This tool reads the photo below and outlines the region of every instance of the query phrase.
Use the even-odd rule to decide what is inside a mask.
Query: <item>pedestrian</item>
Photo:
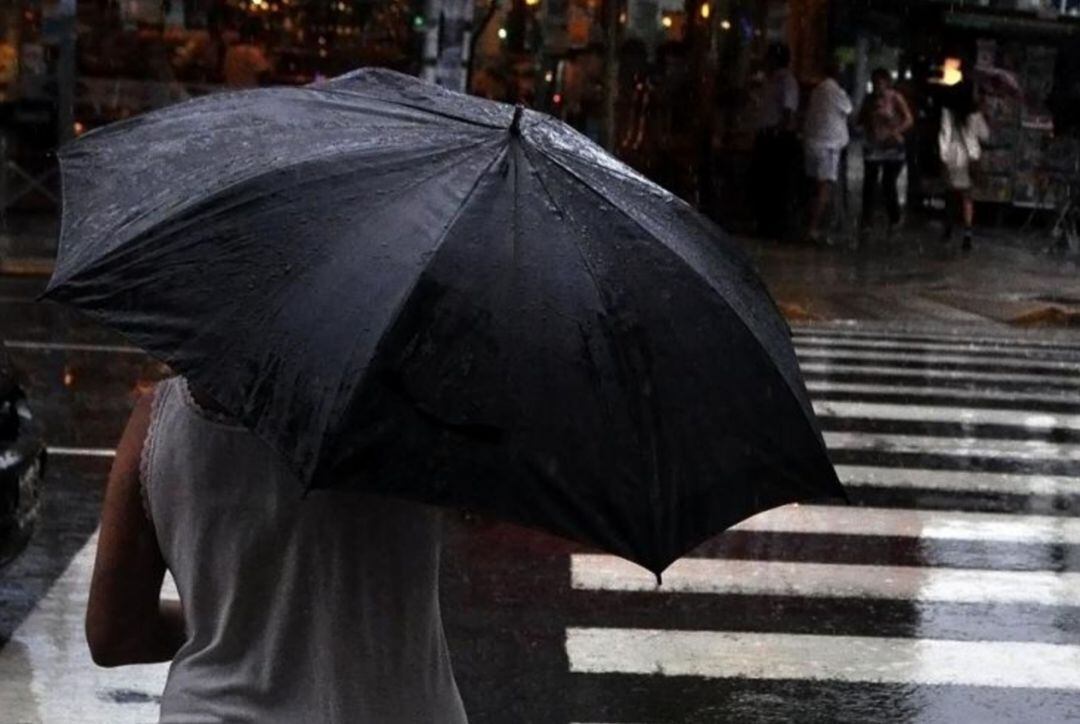
[[[864,168],[863,199],[860,223],[860,236],[864,237],[869,234],[880,189],[888,219],[890,236],[900,221],[899,193],[897,182],[906,160],[905,135],[914,125],[914,118],[906,100],[893,86],[891,73],[886,68],[877,68],[872,73],[872,92],[864,101],[857,118],[864,133]]]
[[[990,132],[986,120],[978,108],[972,85],[965,80],[944,92],[938,138],[940,158],[950,198],[946,206],[945,239],[951,239],[954,218],[958,209],[964,228],[962,249],[969,252],[972,247],[972,229],[974,217],[974,202],[971,194],[972,184],[972,165],[978,163],[982,154],[982,144],[989,140]]]
[[[806,176],[815,184],[813,196],[811,200],[808,227],[808,240],[817,243],[824,238],[821,224],[839,177],[841,157],[850,139],[848,125],[849,118],[853,110],[853,102],[837,80],[840,68],[834,60],[826,67],[826,76],[811,93],[804,125],[804,155]]]
[[[231,88],[251,88],[267,84],[270,80],[271,72],[273,68],[258,40],[258,29],[252,20],[242,26],[239,39],[227,47],[223,62],[223,73],[225,85]]]
[[[796,116],[799,106],[799,88],[797,80],[790,68],[790,52],[785,44],[773,43],[767,50],[765,60],[765,77],[762,89],[753,154],[752,169],[754,200],[758,231],[762,236],[779,237],[784,235],[790,217],[794,195],[794,178],[798,152],[798,141],[796,137]]]
[[[301,482],[269,447],[179,376],[165,380],[137,404],[119,444],[107,486],[86,620],[87,639],[95,662],[107,666],[172,660],[159,714],[162,722],[224,721],[295,722],[464,723],[466,719],[452,673],[438,606],[439,515],[430,507],[372,495],[319,489],[303,495]],[[165,569],[175,578],[180,602],[159,600]]]

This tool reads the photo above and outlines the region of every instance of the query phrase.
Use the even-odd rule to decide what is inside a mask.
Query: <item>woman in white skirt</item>
[[[964,227],[963,250],[968,251],[972,246],[972,229],[974,217],[974,204],[971,193],[972,185],[972,166],[980,160],[982,153],[982,144],[989,140],[990,132],[984,116],[978,109],[973,90],[969,83],[964,82],[948,90],[943,100],[939,136],[939,150],[945,179],[956,207],[959,207]],[[947,239],[951,237],[954,213],[947,208],[945,234]]]

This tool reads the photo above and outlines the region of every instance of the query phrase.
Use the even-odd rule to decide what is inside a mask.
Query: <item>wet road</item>
[[[443,585],[444,612],[459,683],[473,722],[623,723],[765,721],[1059,722],[1080,717],[1080,338],[952,334],[941,330],[824,326],[796,328],[797,348],[832,454],[857,506],[790,506],[760,516],[709,543],[668,570],[660,590],[650,575],[609,556],[517,528],[453,515],[448,526]],[[30,303],[37,282],[0,280],[0,333],[29,379],[31,396],[47,427],[52,453],[45,519],[30,549],[0,577],[0,722],[117,722],[154,720],[164,666],[101,670],[91,665],[80,632],[101,486],[111,450],[136,390],[164,373],[160,367],[68,313]]]

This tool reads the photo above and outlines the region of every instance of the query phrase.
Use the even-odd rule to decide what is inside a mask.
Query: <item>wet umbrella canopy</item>
[[[202,98],[92,132],[61,153],[65,196],[60,256],[47,296],[74,305],[168,363],[245,423],[284,457],[305,486],[343,485],[444,505],[470,507],[596,545],[659,572],[687,550],[744,518],[789,501],[842,496],[801,380],[785,323],[749,264],[718,230],[682,202],[617,162],[570,128],[542,114],[448,92],[392,72],[369,70],[308,87],[263,89]]]

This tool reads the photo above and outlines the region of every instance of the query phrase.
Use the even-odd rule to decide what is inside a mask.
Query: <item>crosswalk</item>
[[[572,720],[609,722],[765,720],[896,721],[1064,721],[1080,712],[1080,480],[1080,343],[1054,340],[805,326],[794,331],[796,351],[831,454],[855,506],[790,505],[752,518],[667,569],[660,587],[650,573],[612,556],[584,553],[570,556],[570,587],[592,606],[619,611],[617,626],[584,614],[565,627],[566,659],[584,705]],[[828,700],[828,713],[811,715],[810,702]]]
[[[855,505],[791,505],[761,514],[709,542],[668,569],[659,588],[651,574],[612,556],[577,551],[558,560],[565,590],[551,593],[554,635],[544,643],[559,654],[551,698],[561,714],[553,719],[539,712],[534,721],[640,724],[730,721],[916,721],[920,722],[1067,721],[1080,715],[1080,371],[1080,341],[822,327],[795,329],[796,351],[834,463]],[[0,653],[0,721],[140,722],[154,720],[166,673],[165,665],[106,670],[94,667],[83,643],[82,620],[95,547],[91,537]],[[58,446],[49,449],[54,459],[95,460],[113,455],[112,448]],[[78,352],[112,354],[128,350],[104,346]]]

